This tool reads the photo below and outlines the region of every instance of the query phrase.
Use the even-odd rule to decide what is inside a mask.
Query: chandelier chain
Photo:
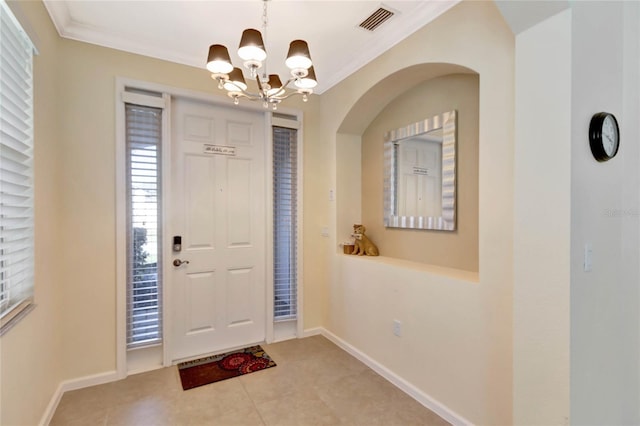
[[[262,17],[263,29],[266,33],[267,25],[267,4],[268,0],[263,0],[263,15]]]
[[[267,4],[268,0],[263,0],[263,8],[262,23],[263,37],[263,41],[265,45],[265,50],[268,44],[267,29],[268,20],[267,13]],[[268,81],[267,62],[265,58],[263,70],[263,79]]]

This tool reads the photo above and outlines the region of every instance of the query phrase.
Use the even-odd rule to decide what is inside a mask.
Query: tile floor
[[[445,421],[406,395],[370,369],[323,337],[316,336],[262,346],[276,363],[276,367],[185,391],[181,387],[177,367],[171,367],[131,376],[124,380],[65,393],[51,421],[50,425],[83,425],[281,425],[292,426],[315,425],[448,425]]]

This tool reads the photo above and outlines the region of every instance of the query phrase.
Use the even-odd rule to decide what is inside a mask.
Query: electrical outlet
[[[402,325],[401,321],[397,320],[393,320],[393,334],[396,336],[401,337],[402,335]]]

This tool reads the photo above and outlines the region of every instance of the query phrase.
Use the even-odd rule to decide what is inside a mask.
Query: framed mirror
[[[384,205],[384,227],[452,231],[456,228],[456,111],[442,113],[426,119],[386,133],[384,145],[385,154]]]

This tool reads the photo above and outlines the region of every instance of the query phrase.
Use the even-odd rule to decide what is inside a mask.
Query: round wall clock
[[[606,112],[600,112],[593,115],[589,128],[589,138],[591,151],[595,159],[600,162],[608,161],[618,153],[620,139],[618,123],[614,115]]]

